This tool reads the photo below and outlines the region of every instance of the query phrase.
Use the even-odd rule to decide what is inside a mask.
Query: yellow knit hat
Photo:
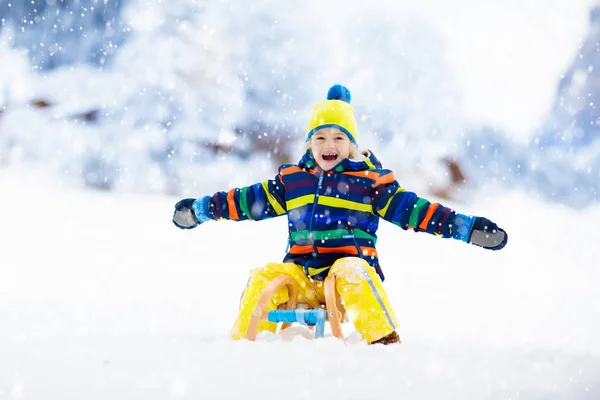
[[[334,127],[339,129],[346,134],[353,143],[357,143],[357,138],[356,121],[354,115],[354,109],[350,104],[351,96],[350,91],[345,87],[339,84],[331,87],[328,92],[327,99],[316,104],[313,109],[312,114],[307,125],[307,131],[306,142],[308,142],[314,133],[320,129],[330,127]]]

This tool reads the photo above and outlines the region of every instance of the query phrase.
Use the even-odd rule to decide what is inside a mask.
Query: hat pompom
[[[331,87],[328,91],[327,96],[327,100],[340,100],[350,104],[351,100],[351,94],[348,88],[340,84],[336,84]]]

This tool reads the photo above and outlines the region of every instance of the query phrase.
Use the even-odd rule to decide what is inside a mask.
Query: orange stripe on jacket
[[[395,179],[393,173],[389,173],[383,176],[380,176],[377,180],[375,186],[380,186],[378,185],[386,184],[394,182]]]
[[[300,167],[296,166],[290,166],[282,169],[281,169],[280,173],[281,175],[285,175],[301,171],[303,170]]]
[[[346,175],[350,175],[365,178],[371,179],[376,181],[379,177],[379,174],[371,171],[366,170],[368,171],[344,171],[343,174]]]
[[[232,189],[228,192],[227,197],[229,216],[230,220],[240,220],[239,216],[237,212],[236,205],[234,199],[234,195],[235,189]]]
[[[329,247],[331,248],[323,247],[317,247],[317,251],[324,254],[329,253],[346,253],[358,255],[358,252],[356,246],[341,246],[337,247]],[[367,256],[377,256],[377,252],[374,248],[370,247],[361,247],[362,255]]]
[[[304,254],[313,252],[314,249],[313,246],[304,246],[294,245],[290,248],[289,253],[292,254]]]
[[[429,207],[423,220],[419,226],[420,229],[425,230],[427,229],[427,226],[433,215],[437,209],[439,205],[439,203],[434,203],[429,205]]]

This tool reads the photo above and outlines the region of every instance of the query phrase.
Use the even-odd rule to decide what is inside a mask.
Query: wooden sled
[[[335,287],[335,275],[330,275],[325,279],[324,288],[326,304],[320,304],[320,308],[313,308],[306,304],[296,304],[298,289],[296,281],[289,276],[283,274],[278,276],[269,283],[262,293],[252,314],[246,334],[248,340],[254,341],[258,332],[258,326],[261,321],[268,320],[272,322],[281,323],[280,331],[285,329],[295,322],[312,327],[316,326],[315,338],[322,337],[325,321],[329,322],[332,333],[335,337],[345,341],[340,323],[347,321],[344,308],[339,295]],[[267,308],[275,292],[282,286],[287,286],[289,297],[288,302],[283,305],[283,310],[276,310],[268,311]]]

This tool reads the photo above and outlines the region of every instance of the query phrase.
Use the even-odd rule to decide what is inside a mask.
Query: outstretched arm
[[[452,237],[452,222],[454,218],[455,212],[449,208],[445,207],[438,203],[431,203],[427,200],[419,197],[414,192],[410,192],[401,187],[395,179],[392,172],[388,170],[383,170],[375,185],[373,195],[373,205],[374,211],[382,218],[406,230],[412,229],[418,232],[425,232],[447,238]]]
[[[225,219],[237,221],[248,220],[262,220],[286,214],[285,192],[281,177],[279,173],[274,179],[261,182],[242,188],[235,188],[225,192],[218,192],[211,196],[206,196],[196,199],[183,199],[176,204],[173,219],[174,224],[183,229],[190,229],[206,221]]]
[[[417,232],[425,232],[446,238],[452,238],[474,244],[492,250],[498,250],[504,247],[507,241],[507,234],[493,222],[485,218],[458,214],[453,210],[438,203],[432,203],[401,187],[395,179],[392,172],[388,170],[383,170],[374,186],[374,191],[372,197],[374,211],[382,218],[399,226],[405,230],[412,229]]]

